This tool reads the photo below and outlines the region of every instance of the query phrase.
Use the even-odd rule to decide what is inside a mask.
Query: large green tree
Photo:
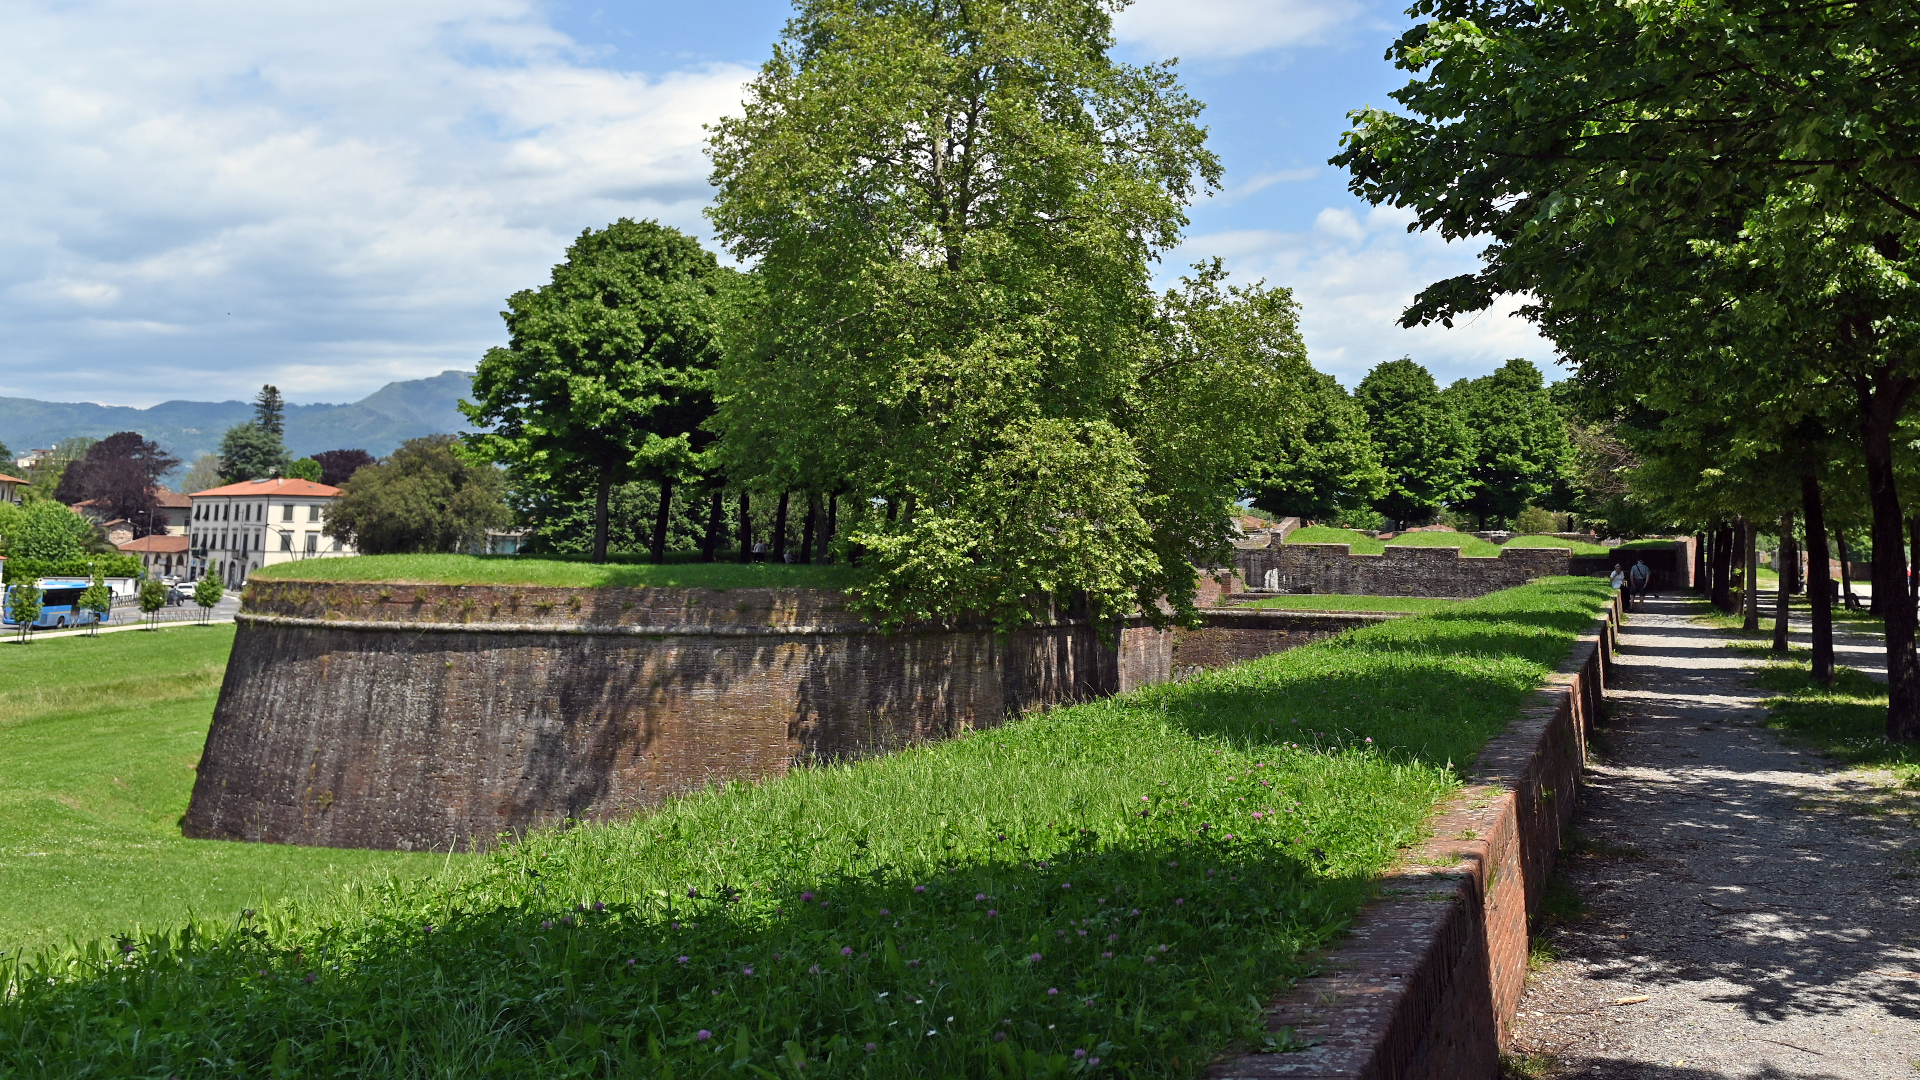
[[[1465,499],[1473,489],[1469,473],[1475,454],[1475,440],[1454,402],[1443,395],[1429,372],[1408,357],[1379,364],[1357,384],[1354,397],[1367,415],[1369,436],[1379,449],[1387,477],[1385,493],[1376,500],[1375,507],[1402,527],[1428,519],[1443,505]]]
[[[1403,318],[1412,324],[1484,309],[1500,294],[1530,295],[1545,319],[1602,305],[1618,280],[1633,279],[1648,302],[1696,292],[1687,257],[1672,258],[1676,238],[1699,251],[1764,233],[1781,259],[1764,268],[1784,299],[1769,348],[1728,350],[1721,359],[1741,366],[1689,371],[1686,376],[1773,381],[1794,390],[1839,384],[1850,396],[1871,505],[1876,592],[1902,587],[1904,515],[1896,484],[1894,436],[1920,382],[1898,298],[1875,290],[1905,291],[1920,243],[1920,118],[1913,105],[1920,67],[1920,15],[1907,8],[1853,4],[1808,6],[1768,0],[1489,7],[1464,0],[1440,0],[1416,9],[1426,19],[1394,45],[1395,60],[1419,77],[1393,95],[1407,112],[1362,111],[1340,157],[1358,194],[1411,209],[1417,225],[1451,238],[1491,237],[1483,271],[1430,285]],[[1886,610],[1891,738],[1920,739],[1920,665],[1914,654],[1915,611],[1903,603]],[[1652,375],[1641,365],[1622,365],[1623,377],[1645,383]]]
[[[1308,376],[1289,415],[1273,417],[1245,486],[1253,505],[1272,514],[1318,521],[1333,521],[1368,508],[1387,493],[1387,473],[1368,431],[1368,416],[1359,404],[1329,375],[1315,371]]]
[[[978,611],[1015,624],[1051,600],[1083,596],[1103,615],[1190,602],[1193,560],[1223,532],[1232,483],[1216,484],[1215,466],[1238,467],[1239,439],[1258,424],[1237,394],[1270,395],[1278,377],[1259,368],[1292,363],[1265,347],[1224,351],[1256,369],[1224,385],[1211,428],[1192,430],[1187,405],[1153,395],[1191,391],[1180,370],[1206,360],[1188,334],[1242,331],[1275,315],[1279,296],[1227,294],[1205,271],[1169,301],[1149,289],[1151,259],[1178,242],[1188,200],[1220,176],[1191,100],[1166,65],[1130,66],[1113,60],[1110,7],[1086,0],[949,4],[882,0],[806,0],[748,92],[743,112],[714,126],[712,221],[737,258],[756,264],[756,281],[730,341],[720,427],[729,465],[765,487],[843,488],[887,501],[891,512],[860,517],[850,529],[872,572],[864,595],[887,620]],[[1152,443],[1176,431],[1196,439],[1180,452]]]
[[[279,476],[289,461],[283,438],[275,432],[252,423],[233,426],[224,433],[219,452],[221,472],[226,484]]]
[[[160,478],[180,464],[178,459],[164,452],[158,444],[134,432],[119,432],[91,445],[83,457],[68,466],[55,493],[56,500],[70,505],[82,502],[93,502],[105,517],[126,519],[132,527],[137,538],[165,528],[155,500]]]
[[[487,530],[503,527],[512,518],[503,498],[506,484],[499,469],[490,464],[467,461],[457,438],[451,435],[432,435],[406,441],[387,460],[361,468],[346,482],[327,516],[326,533],[354,546],[363,554],[457,551],[478,544]]]
[[[1569,465],[1571,453],[1566,421],[1557,407],[1539,369],[1529,361],[1515,357],[1487,376],[1454,382],[1445,392],[1474,435],[1474,458],[1467,472],[1473,490],[1454,507],[1479,518],[1483,529],[1510,521],[1529,503],[1548,495]]]
[[[460,406],[469,419],[494,430],[474,437],[473,444],[492,459],[512,467],[518,484],[550,492],[559,501],[590,491],[594,500],[591,552],[595,562],[607,559],[610,494],[617,485],[646,479],[659,487],[661,504],[670,504],[674,485],[698,472],[709,435],[701,425],[712,413],[713,377],[720,353],[714,335],[721,293],[730,274],[696,240],[666,225],[622,219],[602,230],[587,230],[569,247],[566,260],[553,268],[549,285],[513,294],[504,313],[509,343],[489,350],[475,372],[472,402]],[[663,516],[652,546],[657,553],[665,542]]]

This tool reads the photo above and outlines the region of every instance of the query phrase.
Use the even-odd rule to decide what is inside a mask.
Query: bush
[[[454,435],[433,435],[406,441],[392,456],[377,464],[360,468],[345,484],[335,505],[329,510],[326,532],[368,555],[404,553],[454,552],[481,538],[488,529],[502,527],[511,519],[504,501],[505,483],[499,470],[488,464],[472,464],[459,455]]]

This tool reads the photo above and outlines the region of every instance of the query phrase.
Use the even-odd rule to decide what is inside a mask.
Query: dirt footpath
[[[1706,608],[1699,601],[1655,598],[1639,606],[1623,629],[1617,690],[1577,816],[1580,851],[1561,864],[1585,911],[1556,928],[1550,939],[1559,958],[1536,973],[1521,1004],[1511,1053],[1536,1056],[1522,1074],[1588,1078],[1824,1078],[1920,1080],[1920,826],[1912,817],[1865,814],[1869,778],[1831,768],[1819,756],[1790,749],[1762,725],[1761,698],[1718,632],[1688,621]]]

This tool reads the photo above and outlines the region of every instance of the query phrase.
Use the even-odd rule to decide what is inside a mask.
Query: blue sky
[[[706,235],[701,125],[738,107],[741,86],[775,40],[789,7],[769,2],[591,4],[493,0],[291,2],[31,0],[9,6],[9,39],[0,46],[0,196],[11,211],[0,218],[0,395],[148,406],[161,400],[245,397],[270,380],[296,401],[351,401],[390,381],[468,367],[502,336],[497,314],[507,293],[541,283],[573,234],[621,216],[650,216]],[[1475,246],[1404,233],[1405,216],[1356,201],[1328,165],[1352,107],[1380,104],[1403,79],[1381,56],[1406,19],[1395,5],[1303,0],[1143,0],[1118,16],[1119,55],[1134,62],[1177,56],[1227,170],[1224,191],[1195,205],[1186,244],[1167,258],[1168,273],[1218,254],[1240,279],[1262,278],[1295,289],[1313,362],[1350,385],[1374,363],[1410,354],[1448,382],[1523,355],[1551,371],[1552,352],[1523,321],[1496,310],[1454,330],[1396,328],[1397,312],[1422,284],[1471,268]]]

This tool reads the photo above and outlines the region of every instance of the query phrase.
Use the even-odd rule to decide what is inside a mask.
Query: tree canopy
[[[281,435],[250,422],[229,428],[223,436],[219,453],[223,480],[226,484],[280,476],[289,460]]]
[[[1361,406],[1329,375],[1313,371],[1301,391],[1297,408],[1268,425],[1246,487],[1254,507],[1278,516],[1297,516],[1306,520],[1335,522],[1365,511],[1386,494],[1387,474],[1368,430],[1368,416]]]
[[[160,479],[179,465],[179,459],[165,453],[158,444],[134,432],[119,432],[90,445],[82,457],[68,465],[54,494],[57,501],[70,505],[83,502],[95,502],[105,517],[127,519],[137,536],[145,536],[164,526],[157,513],[157,495]]]
[[[1478,516],[1484,527],[1497,527],[1515,518],[1527,504],[1550,493],[1569,465],[1571,450],[1565,420],[1546,387],[1542,373],[1530,361],[1512,358],[1488,376],[1455,382],[1444,392],[1473,433],[1473,458],[1467,472],[1471,488],[1466,497],[1454,503],[1455,509]]]
[[[327,516],[325,533],[353,545],[363,554],[451,552],[479,543],[488,529],[503,527],[511,518],[503,500],[505,484],[499,470],[491,465],[470,463],[460,453],[457,436],[435,435],[408,440],[384,461],[358,470],[346,483]]]
[[[1442,505],[1462,500],[1473,490],[1469,471],[1475,459],[1475,441],[1455,402],[1443,395],[1429,372],[1408,357],[1376,365],[1357,385],[1354,396],[1367,416],[1369,436],[1379,449],[1386,476],[1386,492],[1374,502],[1379,511],[1403,526],[1428,520]]]
[[[606,560],[609,498],[614,485],[643,479],[669,486],[696,471],[710,434],[700,427],[712,411],[712,378],[720,354],[714,335],[720,294],[729,275],[693,238],[656,222],[622,219],[604,229],[583,231],[542,288],[514,293],[503,316],[510,334],[507,346],[488,350],[473,378],[473,402],[460,405],[467,418],[494,430],[472,438],[476,450],[512,468],[519,483],[560,493],[595,491],[593,559]]]
[[[375,463],[376,458],[365,450],[356,448],[327,450],[312,455],[312,459],[320,465],[321,473],[318,482],[335,487],[342,486],[359,468]]]

